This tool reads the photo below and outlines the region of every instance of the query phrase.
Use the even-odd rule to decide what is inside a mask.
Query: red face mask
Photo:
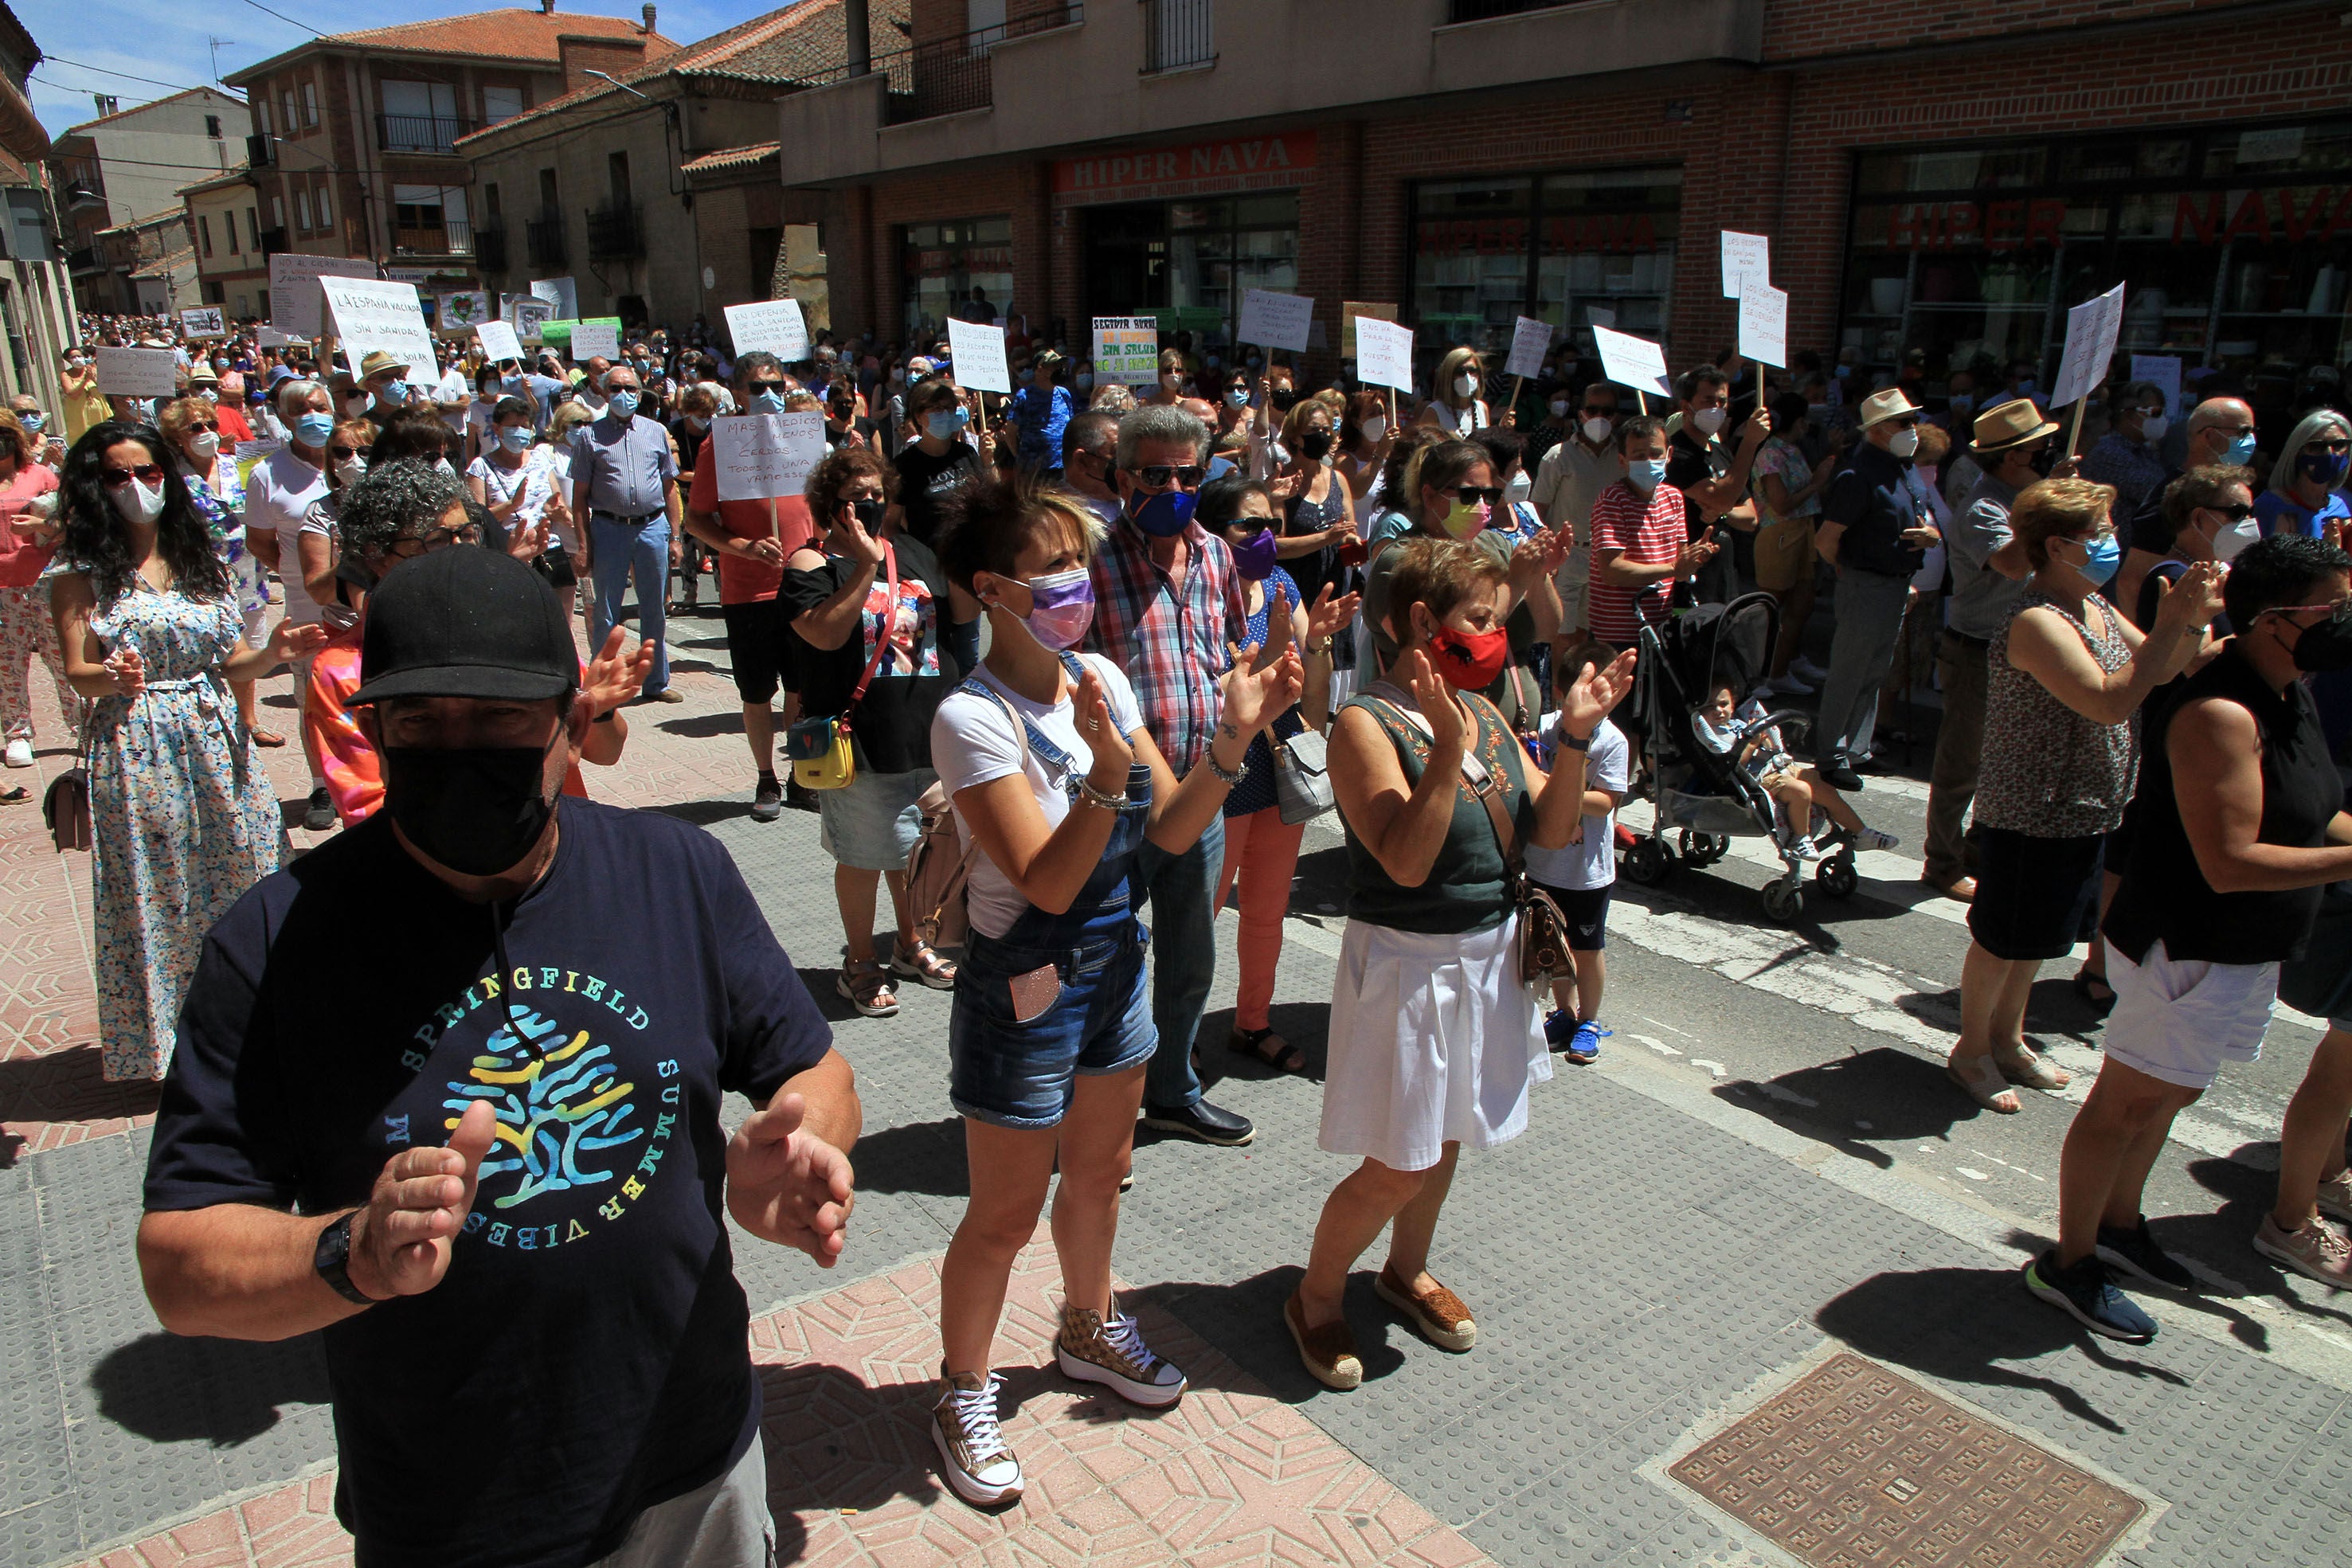
[[[1484,633],[1464,633],[1441,625],[1429,640],[1428,652],[1435,670],[1457,690],[1480,691],[1489,685],[1500,675],[1509,654],[1507,632],[1502,627]]]

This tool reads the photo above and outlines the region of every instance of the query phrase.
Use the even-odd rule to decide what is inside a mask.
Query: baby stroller
[[[1727,685],[1742,702],[1764,676],[1778,633],[1778,604],[1768,593],[1757,592],[1682,612],[1658,624],[1643,623],[1635,674],[1633,718],[1645,736],[1646,767],[1633,793],[1653,804],[1653,825],[1622,855],[1626,878],[1643,886],[1659,884],[1679,862],[1696,868],[1711,864],[1727,855],[1732,836],[1762,836],[1773,841],[1786,871],[1760,891],[1764,913],[1776,923],[1792,924],[1801,916],[1803,862],[1778,840],[1775,800],[1735,762],[1739,747],[1762,731],[1780,726],[1811,727],[1803,713],[1778,710],[1742,727],[1732,755],[1720,754],[1701,739],[1700,718],[1717,685]],[[1854,892],[1859,881],[1852,845],[1848,844],[1817,862],[1816,883],[1823,894],[1843,899]],[[1678,846],[1668,844],[1668,831],[1678,832]]]

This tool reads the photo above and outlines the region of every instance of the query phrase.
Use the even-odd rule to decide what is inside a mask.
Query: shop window
[[[2247,376],[2258,405],[2273,399],[2281,413],[2310,367],[2342,364],[2352,350],[2343,321],[2352,268],[2352,121],[2066,139],[1973,150],[1860,153],[1839,337],[1876,371],[1890,371],[1907,348],[1927,349],[1932,379],[1956,369],[2032,362],[2048,383],[2063,346],[2067,308],[2123,281],[2128,285],[2117,356],[2163,353]]]
[[[908,338],[928,341],[944,333],[949,317],[1001,320],[1011,301],[1013,287],[1010,217],[998,216],[905,225],[902,243],[903,311]]]
[[[1087,295],[1101,315],[1153,315],[1165,339],[1187,331],[1199,348],[1231,344],[1243,297],[1248,288],[1297,292],[1298,210],[1296,192],[1270,192],[1181,201],[1110,204],[1085,209]]]
[[[1597,323],[1656,340],[1666,335],[1678,233],[1682,175],[1678,166],[1661,166],[1429,183],[1414,187],[1410,310],[1423,357],[1432,361],[1454,345],[1468,344],[1488,353],[1507,353],[1517,317],[1549,321],[1559,337],[1591,351],[1590,328]]]

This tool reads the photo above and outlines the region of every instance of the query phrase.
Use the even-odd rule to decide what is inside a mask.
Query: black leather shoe
[[[1144,1105],[1141,1124],[1217,1146],[1243,1146],[1254,1140],[1255,1128],[1251,1120],[1219,1108],[1203,1099],[1188,1107],[1171,1108]]]
[[[1843,792],[1859,791],[1864,788],[1864,781],[1855,771],[1848,755],[1841,751],[1832,751],[1817,766],[1821,778],[1832,787]]]

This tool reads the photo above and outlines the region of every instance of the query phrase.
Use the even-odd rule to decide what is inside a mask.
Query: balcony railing
[[[455,139],[483,128],[478,120],[457,117],[377,114],[376,119],[380,147],[387,152],[453,154]]]
[[[474,238],[468,221],[448,216],[440,226],[395,227],[394,231],[394,247],[396,254],[415,256],[467,256],[474,253]]]
[[[870,73],[886,78],[885,122],[893,125],[992,106],[992,47],[998,43],[1077,24],[1085,19],[1082,0],[1065,0],[1064,4],[1042,5],[1003,25],[919,46],[874,54],[869,61]],[[851,73],[844,64],[803,78],[804,85],[814,86],[848,79]]]
[[[1148,74],[1215,63],[1212,0],[1143,0],[1146,53],[1142,72]]]
[[[507,235],[501,225],[487,225],[474,234],[474,254],[479,267],[485,271],[502,272],[507,268]]]
[[[589,258],[593,261],[631,258],[646,254],[639,207],[633,205],[609,205],[586,212],[586,235]]]
[[[1583,0],[1449,0],[1448,23],[1462,23],[1548,9],[1563,8],[1569,5],[1579,4]]]
[[[534,270],[563,266],[567,263],[568,256],[564,222],[559,214],[526,221],[527,255],[530,267]]]
[[[85,246],[69,249],[66,258],[69,272],[78,273],[100,270],[106,265],[98,246]]]

